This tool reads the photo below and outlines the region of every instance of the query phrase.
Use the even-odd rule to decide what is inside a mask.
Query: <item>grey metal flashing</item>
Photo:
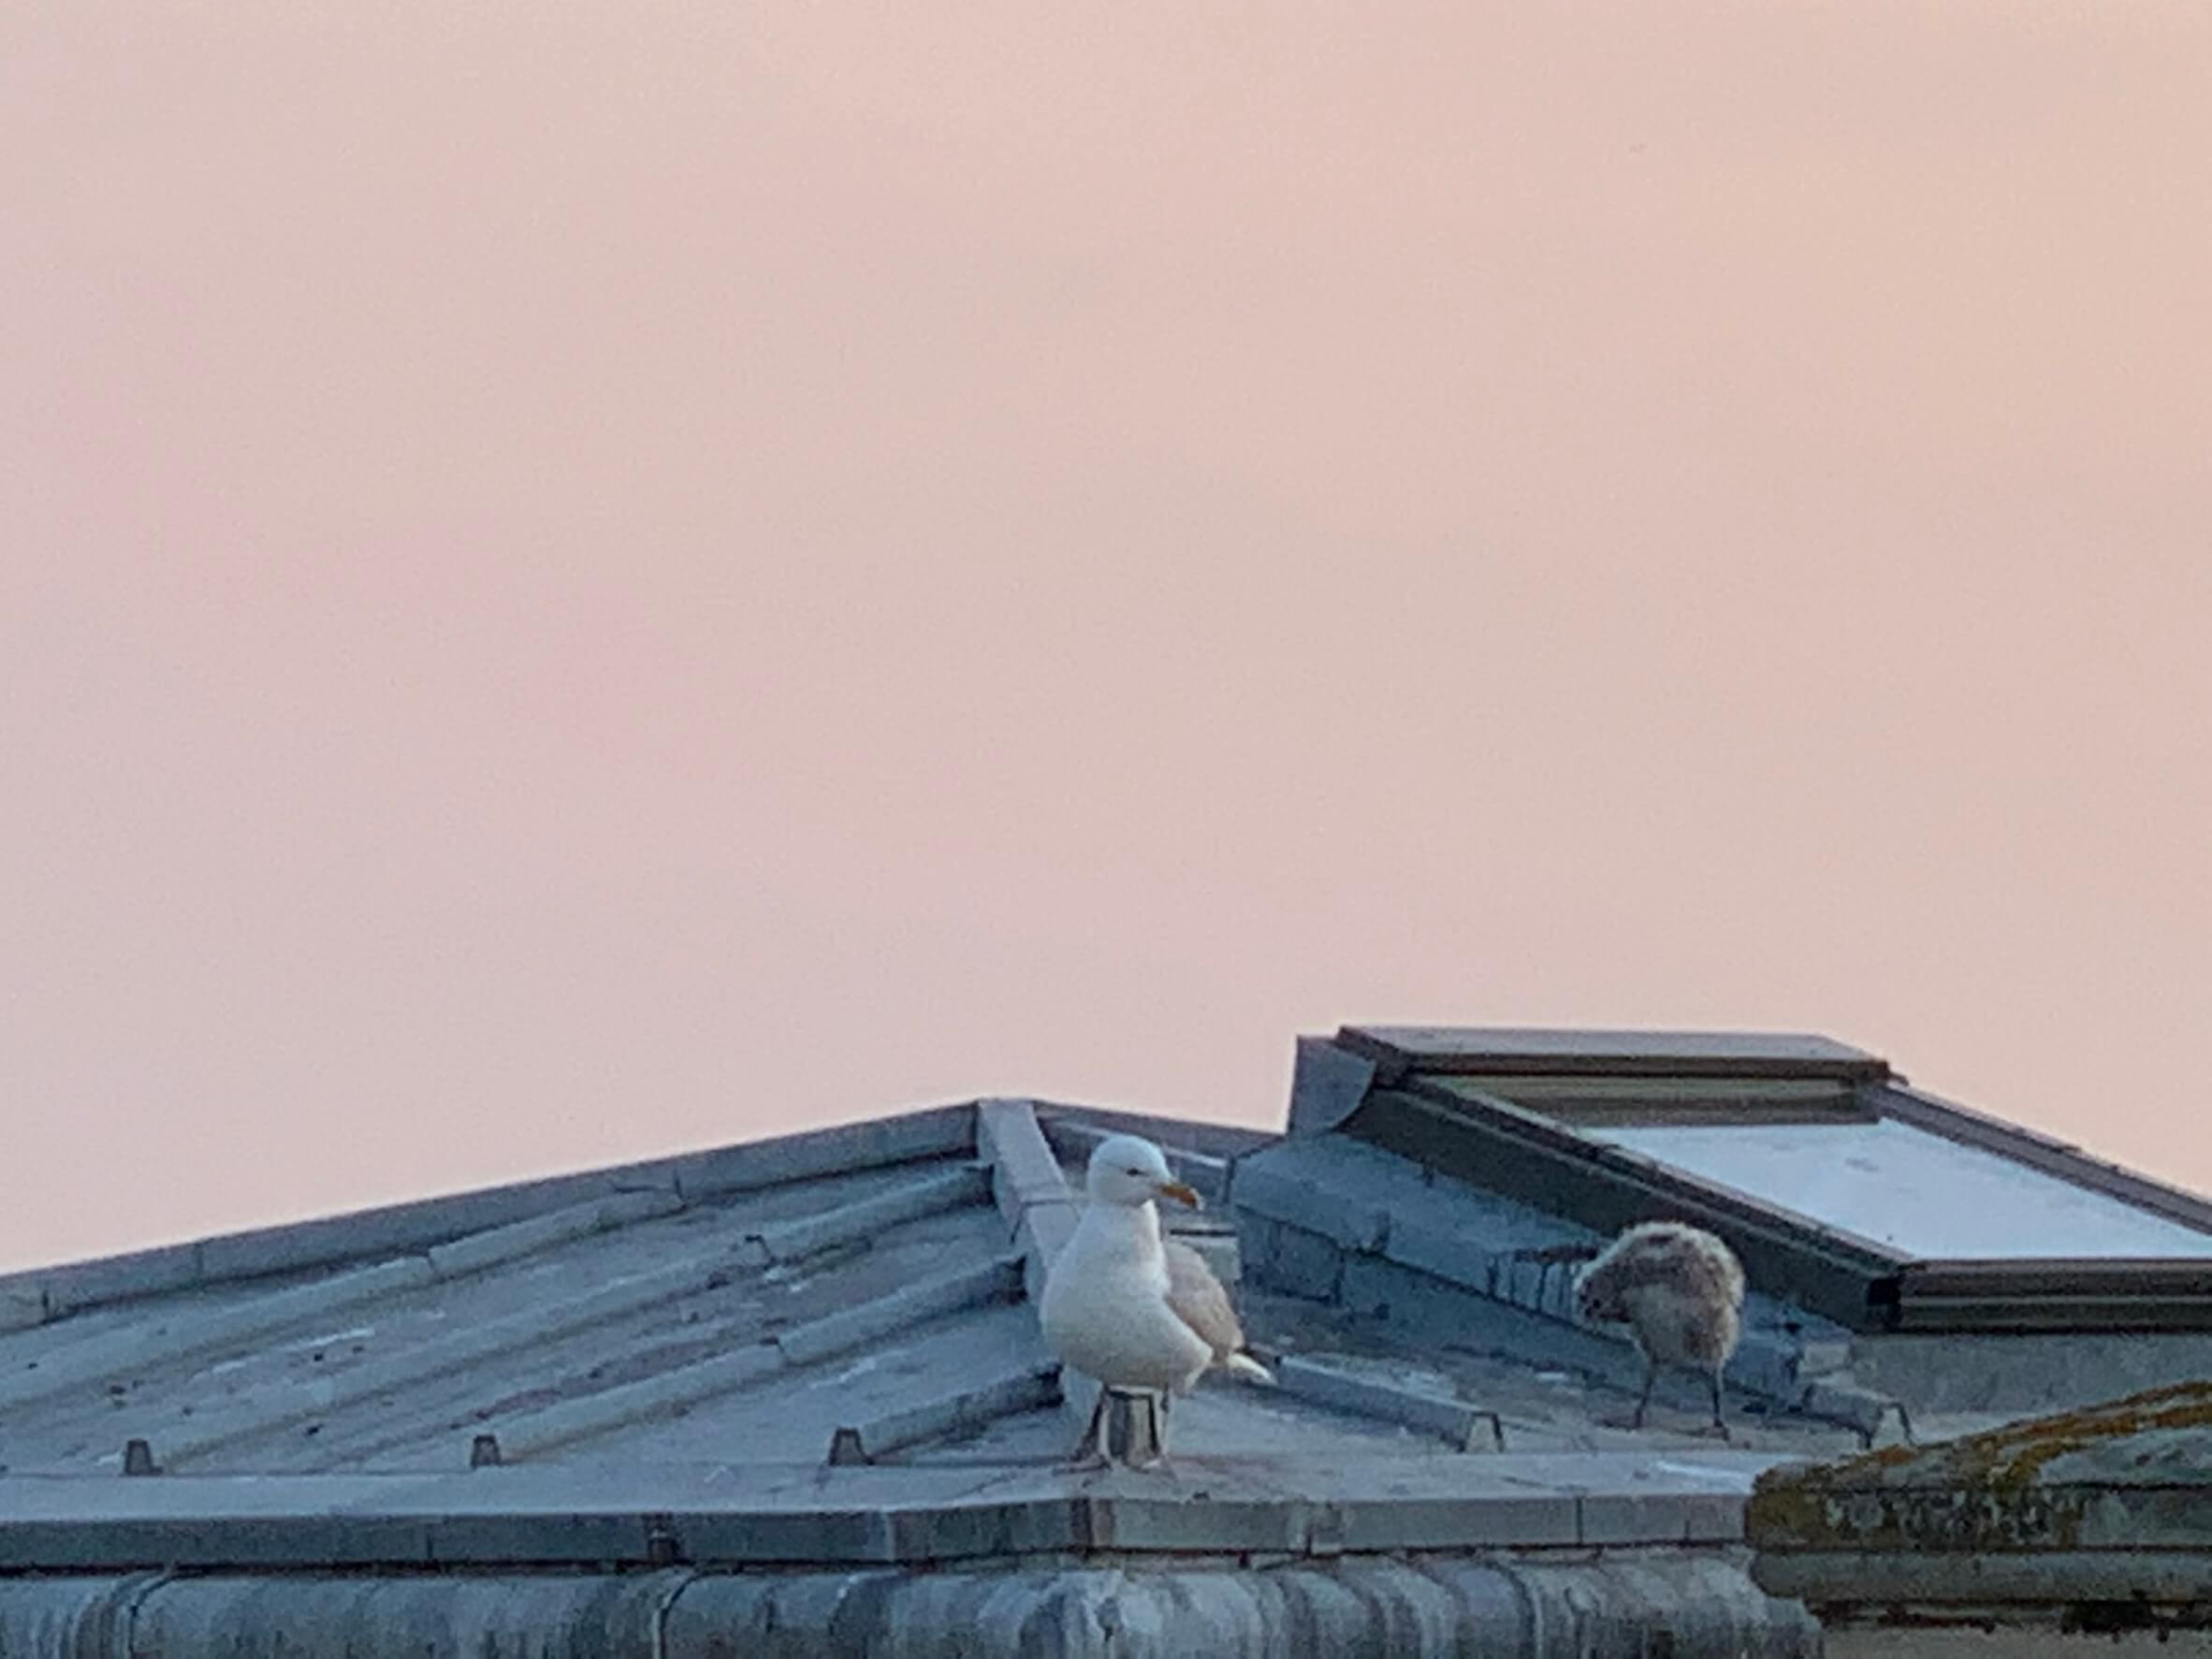
[[[1376,1026],[1345,1026],[1334,1041],[1348,1051],[1373,1057],[1387,1070],[1477,1074],[1492,1072],[1522,1074],[1768,1078],[1832,1078],[1858,1082],[1879,1081],[1890,1075],[1887,1063],[1879,1056],[1816,1034]]]
[[[1465,1459],[1386,1455],[1361,1459],[1183,1461],[1179,1476],[1116,1472],[1076,1477],[1031,1465],[667,1465],[595,1470],[507,1463],[444,1476],[170,1477],[127,1482],[10,1478],[0,1506],[0,1572],[284,1568],[716,1564],[924,1564],[960,1558],[1107,1550],[1134,1553],[1264,1550],[1300,1556],[1404,1550],[1555,1548],[1735,1540],[1753,1477],[1780,1460],[1761,1454],[1705,1452],[1694,1468],[1644,1453],[1535,1454],[1507,1452]]]
[[[324,1380],[318,1390],[286,1390],[275,1404],[257,1402],[229,1410],[198,1414],[188,1435],[166,1439],[159,1449],[167,1464],[172,1467],[299,1420],[340,1410],[411,1385],[457,1372],[498,1354],[527,1351],[560,1336],[668,1301],[702,1287],[713,1273],[736,1266],[735,1255],[728,1251],[612,1283],[594,1294],[544,1307],[527,1307],[508,1316],[458,1330]]]
[[[1294,1355],[1278,1360],[1273,1370],[1278,1382],[1287,1393],[1329,1406],[1404,1425],[1435,1435],[1455,1450],[1471,1451],[1480,1445],[1503,1452],[1506,1441],[1499,1414],[1457,1399],[1426,1392],[1387,1378],[1366,1375],[1317,1360]]]
[[[773,1341],[788,1362],[801,1365],[820,1362],[945,1314],[1014,1298],[1021,1290],[1021,1262],[1011,1255],[947,1272],[852,1307],[784,1330]]]
[[[1069,1203],[1071,1196],[1060,1166],[1041,1130],[1040,1116],[1031,1101],[1013,1099],[988,1099],[978,1103],[977,1149],[989,1167],[992,1194],[1011,1230],[1019,1226],[1025,1209],[1035,1203]]]
[[[17,1407],[139,1368],[231,1347],[355,1305],[488,1269],[525,1253],[680,1208],[680,1201],[669,1192],[638,1191],[588,1201],[571,1208],[463,1238],[425,1255],[405,1257],[255,1298],[240,1304],[205,1313],[180,1312],[169,1324],[154,1328],[124,1326],[84,1337],[41,1354],[35,1371],[26,1366],[0,1379],[0,1408]]]
[[[497,1435],[503,1460],[521,1460],[758,1384],[788,1367],[815,1364],[945,1315],[1006,1298],[1019,1288],[1018,1264],[1011,1257],[954,1270],[834,1314],[788,1328],[773,1336],[644,1378],[468,1428],[468,1439],[488,1428]],[[466,1465],[466,1447],[456,1448],[455,1467]]]
[[[205,1265],[206,1243],[183,1243],[138,1250],[89,1261],[21,1271],[0,1278],[0,1289],[11,1306],[10,1329],[56,1319],[80,1308],[177,1291],[209,1283]],[[36,1318],[26,1317],[33,1305],[38,1310]],[[374,1254],[374,1245],[364,1248],[359,1254]],[[302,1265],[326,1265],[321,1259]]]
[[[895,1225],[983,1201],[990,1194],[989,1172],[981,1167],[964,1166],[930,1173],[872,1197],[814,1214],[779,1222],[764,1223],[749,1235],[748,1245],[757,1244],[763,1262],[793,1262],[855,1241],[871,1238]]]
[[[1022,1255],[1022,1289],[1032,1303],[1041,1302],[1052,1262],[1072,1235],[1078,1214],[1057,1161],[1044,1137],[1034,1102],[1016,1099],[995,1099],[978,1103],[976,1130],[979,1151],[990,1165],[1001,1212],[1011,1218],[1013,1239]],[[1080,1429],[1088,1422],[1099,1396],[1097,1381],[1070,1369],[1060,1374],[1059,1388],[1064,1416]]]
[[[562,1244],[640,1221],[671,1215],[684,1208],[683,1201],[672,1192],[643,1189],[594,1200],[431,1246],[425,1253],[438,1279],[450,1279],[484,1272]]]
[[[1823,1125],[1874,1122],[1881,1114],[1868,1100],[1870,1088],[1840,1079],[1770,1079],[1521,1075],[1499,1074],[1480,1078],[1482,1091],[1550,1118],[1583,1128]]]
[[[896,1451],[980,1427],[997,1419],[1059,1404],[1059,1365],[1041,1354],[964,1390],[853,1425],[840,1427],[835,1432],[826,1462],[837,1466],[869,1463]]]
[[[2212,1331],[2212,1258],[2104,1259],[2034,1259],[1912,1263],[1901,1272],[1893,1330],[1906,1332]]]
[[[771,1653],[795,1659],[893,1652],[924,1659],[1169,1659],[1201,1651],[1216,1659],[1298,1652],[1366,1659],[1438,1659],[1476,1652],[1508,1659],[1648,1652],[1648,1633],[1664,1632],[1675,1659],[1813,1659],[1820,1632],[1799,1606],[1761,1594],[1732,1551],[1671,1552],[1662,1561],[1633,1550],[1579,1563],[1504,1553],[1287,1562],[1258,1568],[1229,1560],[1077,1567],[999,1564],[959,1570],[862,1569],[728,1573],[677,1567],[636,1573],[244,1574],[22,1579],[0,1581],[0,1650],[30,1659],[150,1659],[217,1652],[275,1655],[298,1651],[302,1632],[320,1633],[351,1651],[444,1656],[527,1652],[543,1659],[720,1659]]]
[[[425,1257],[411,1257],[349,1272],[327,1280],[258,1298],[243,1305],[186,1321],[166,1333],[125,1327],[87,1337],[39,1357],[36,1370],[22,1369],[0,1380],[0,1409],[9,1409],[105,1380],[122,1371],[159,1360],[175,1360],[244,1343],[331,1312],[435,1282],[438,1274]]]
[[[974,1147],[976,1112],[970,1100],[760,1142],[744,1142],[677,1156],[668,1161],[678,1191],[689,1201],[756,1190],[791,1182],[966,1153]]]
[[[1031,1102],[1041,1123],[1053,1120],[1088,1126],[1108,1133],[1130,1133],[1154,1141],[1166,1151],[1181,1150],[1228,1161],[1279,1139],[1277,1132],[1235,1125],[1174,1118],[1084,1104],[1038,1100]]]
[[[1372,1184],[1359,1178],[1364,1171],[1352,1165],[1334,1170],[1315,1169],[1301,1154],[1312,1142],[1292,1142],[1267,1157],[1240,1162],[1231,1184],[1231,1200],[1241,1209],[1291,1224],[1349,1250],[1379,1251],[1390,1232],[1393,1217],[1385,1194],[1372,1190]]]
[[[53,1320],[80,1308],[231,1281],[326,1267],[384,1254],[416,1252],[573,1205],[640,1190],[672,1193],[686,1202],[833,1173],[959,1153],[973,1147],[973,1103],[963,1103],[814,1131],[642,1161],[614,1168],[536,1179],[78,1262],[33,1269],[0,1276],[0,1330]]]
[[[786,1361],[773,1342],[762,1341],[649,1376],[523,1413],[503,1416],[458,1432],[451,1466],[463,1468],[471,1460],[471,1448],[458,1443],[462,1434],[473,1444],[479,1433],[494,1433],[503,1463],[544,1455],[548,1451],[657,1416],[673,1413],[758,1382],[780,1371]]]
[[[1376,1079],[1377,1060],[1323,1037],[1301,1036],[1296,1039],[1291,1097],[1288,1113],[1287,1134],[1293,1136],[1314,1135],[1334,1129],[1356,1109]]]
[[[1025,1206],[1013,1241],[1023,1256],[1025,1293],[1031,1302],[1041,1301],[1050,1264],[1072,1236],[1078,1216],[1073,1202],[1040,1202]]]

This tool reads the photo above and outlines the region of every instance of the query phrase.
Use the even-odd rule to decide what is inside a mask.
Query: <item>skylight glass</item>
[[[1583,1125],[1582,1133],[1664,1162],[1679,1171],[1926,1259],[2183,1257],[2212,1257],[2212,1236],[1986,1150],[1951,1141],[1896,1120],[1867,1122],[1697,1125]]]

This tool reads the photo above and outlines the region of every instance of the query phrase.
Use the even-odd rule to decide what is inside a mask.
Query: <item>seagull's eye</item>
[[[1127,1172],[1132,1176],[1136,1176],[1140,1177],[1144,1173],[1141,1169],[1131,1168]]]

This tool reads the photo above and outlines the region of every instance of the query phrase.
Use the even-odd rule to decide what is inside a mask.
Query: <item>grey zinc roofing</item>
[[[1522,1352],[1475,1320],[1463,1342],[1436,1342],[1348,1302],[1319,1304],[1283,1279],[1299,1222],[1355,1237],[1362,1204],[1399,1206],[1392,1259],[1446,1270],[1564,1236],[1559,1225],[1473,1191],[1389,1190],[1390,1160],[1365,1147],[1288,1142],[1246,1131],[1010,1101],[945,1109],[730,1150],[33,1274],[8,1286],[41,1319],[0,1336],[1,1516],[27,1480],[119,1475],[131,1440],[168,1477],[465,1475],[474,1461],[572,1470],[842,1463],[1041,1466],[1065,1454],[1088,1397],[1071,1378],[1068,1404],[1027,1299],[1077,1212],[1067,1175],[1112,1128],[1148,1130],[1215,1208],[1188,1218],[1186,1233],[1234,1282],[1256,1246],[1270,1269],[1240,1287],[1254,1340],[1282,1364],[1282,1389],[1210,1385],[1177,1409],[1177,1448],[1192,1456],[1256,1460],[1637,1452],[1670,1444],[1702,1456],[1697,1436],[1612,1427],[1634,1375],[1624,1346],[1560,1320],[1564,1273],[1517,1265],[1521,1278],[1547,1285],[1543,1339]],[[1849,1416],[1778,1418],[1743,1434],[1756,1455],[1813,1455],[1855,1442]]]
[[[1804,1611],[1753,1586],[1740,1548],[1748,1493],[1762,1472],[1839,1455],[1903,1427],[1898,1402],[1854,1376],[1854,1335],[1773,1295],[1756,1295],[1728,1387],[1733,1446],[1707,1437],[1694,1383],[1668,1379],[1643,1431],[1621,1426],[1639,1369],[1625,1341],[1572,1321],[1566,1257],[1594,1241],[1574,1223],[1327,1129],[1293,1137],[1014,1099],[973,1103],[0,1280],[0,1650],[133,1652],[187,1652],[210,1629],[263,1632],[252,1652],[288,1652],[281,1632],[335,1622],[379,1648],[727,1653],[767,1620],[795,1652],[848,1652],[880,1639],[910,1652],[1265,1652],[1324,1639],[1341,1652],[1633,1651],[1640,1630],[1675,1631],[1680,1654],[1816,1652]],[[1092,1397],[1042,1350],[1031,1305],[1079,1212],[1071,1177],[1104,1133],[1148,1133],[1209,1206],[1177,1224],[1232,1283],[1278,1389],[1210,1383],[1175,1408],[1172,1472],[1072,1474],[1057,1467]]]
[[[1821,1076],[1870,1081],[1888,1076],[1888,1066],[1878,1056],[1818,1034],[1562,1028],[1375,1026],[1346,1026],[1339,1039],[1348,1047],[1389,1062],[1463,1074],[1509,1073],[1697,1074],[1710,1076]]]
[[[1739,1542],[1751,1481],[1791,1451],[1606,1429],[1588,1417],[1602,1390],[1476,1349],[1432,1366],[1380,1320],[1277,1294],[1254,1295],[1248,1312],[1282,1367],[1280,1390],[1207,1389],[1179,1406],[1173,1471],[1073,1474],[1057,1467],[1090,1397],[1042,1353],[1027,1299],[1074,1220],[1063,1163],[1116,1126],[1154,1132],[1192,1184],[1228,1199],[1266,1139],[991,1100],[953,1113],[861,1127],[719,1159],[714,1186],[632,1177],[616,1192],[560,1190],[538,1215],[509,1192],[495,1228],[470,1232],[466,1204],[376,1221],[374,1259],[346,1259],[322,1230],[313,1268],[290,1267],[281,1237],[261,1241],[269,1275],[198,1282],[101,1306],[39,1290],[44,1321],[0,1343],[11,1469],[0,1480],[0,1649],[12,1652],[195,1652],[218,1631],[232,1652],[291,1652],[307,1631],[321,1652],[1151,1653],[1588,1652],[1666,1628],[1680,1654],[1812,1653],[1818,1638],[1803,1611],[1752,1586]],[[1243,1252],[1227,1203],[1192,1236],[1234,1278]],[[1834,1448],[1849,1433],[1804,1424],[1798,1449]]]

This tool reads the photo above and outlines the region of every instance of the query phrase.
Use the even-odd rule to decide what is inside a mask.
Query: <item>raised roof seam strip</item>
[[[352,1367],[327,1379],[328,1394],[307,1398],[296,1386],[282,1387],[272,1406],[196,1418],[193,1434],[165,1447],[165,1456],[172,1466],[309,1418],[322,1417],[406,1386],[447,1375],[499,1354],[518,1351],[705,1288],[713,1273],[738,1266],[736,1240],[730,1240],[715,1254],[618,1281],[591,1294],[545,1309],[528,1308]]]
[[[786,1221],[764,1223],[752,1229],[747,1237],[759,1244],[762,1262],[790,1262],[823,1252],[838,1245],[873,1237],[891,1227],[975,1203],[988,1195],[988,1176],[981,1167],[963,1167],[933,1172],[874,1196]]]
[[[833,1174],[969,1152],[974,1144],[974,1102],[964,1101],[894,1116],[662,1157],[604,1171],[552,1176],[73,1262],[0,1274],[0,1331],[28,1328],[59,1319],[79,1309],[389,1256],[404,1256],[586,1202],[637,1192],[670,1192],[688,1202]]]
[[[1057,1401],[1058,1365],[1041,1357],[1004,1370],[965,1389],[857,1423],[839,1426],[832,1439],[833,1457],[839,1443],[848,1443],[864,1462]]]
[[[729,1349],[659,1375],[472,1427],[472,1433],[495,1432],[505,1461],[516,1461],[750,1386],[771,1375],[836,1358],[854,1348],[943,1316],[1002,1299],[1019,1283],[1015,1261],[1010,1257],[945,1273],[784,1331],[762,1341]],[[465,1448],[455,1466],[465,1466]]]
[[[1013,1217],[1014,1239],[1022,1252],[1024,1292],[1033,1305],[1041,1301],[1053,1259],[1072,1235],[1077,1213],[1072,1195],[1041,1128],[1033,1101],[1003,1099],[980,1102],[977,1111],[977,1143],[980,1154],[990,1163],[1002,1213]],[[1088,1420],[1097,1398],[1097,1382],[1078,1373],[1063,1372],[1060,1392],[1065,1412],[1079,1428]]]
[[[444,1273],[430,1255],[411,1255],[347,1272],[310,1284],[262,1294],[232,1306],[199,1312],[178,1311],[176,1326],[164,1336],[141,1328],[112,1329],[44,1355],[37,1368],[0,1380],[0,1407],[12,1407],[116,1376],[257,1339],[343,1309],[510,1261],[523,1254],[599,1232],[677,1207],[672,1194],[640,1193],[600,1199],[517,1225],[531,1230],[517,1234],[513,1225],[486,1231],[483,1247],[448,1256]]]

